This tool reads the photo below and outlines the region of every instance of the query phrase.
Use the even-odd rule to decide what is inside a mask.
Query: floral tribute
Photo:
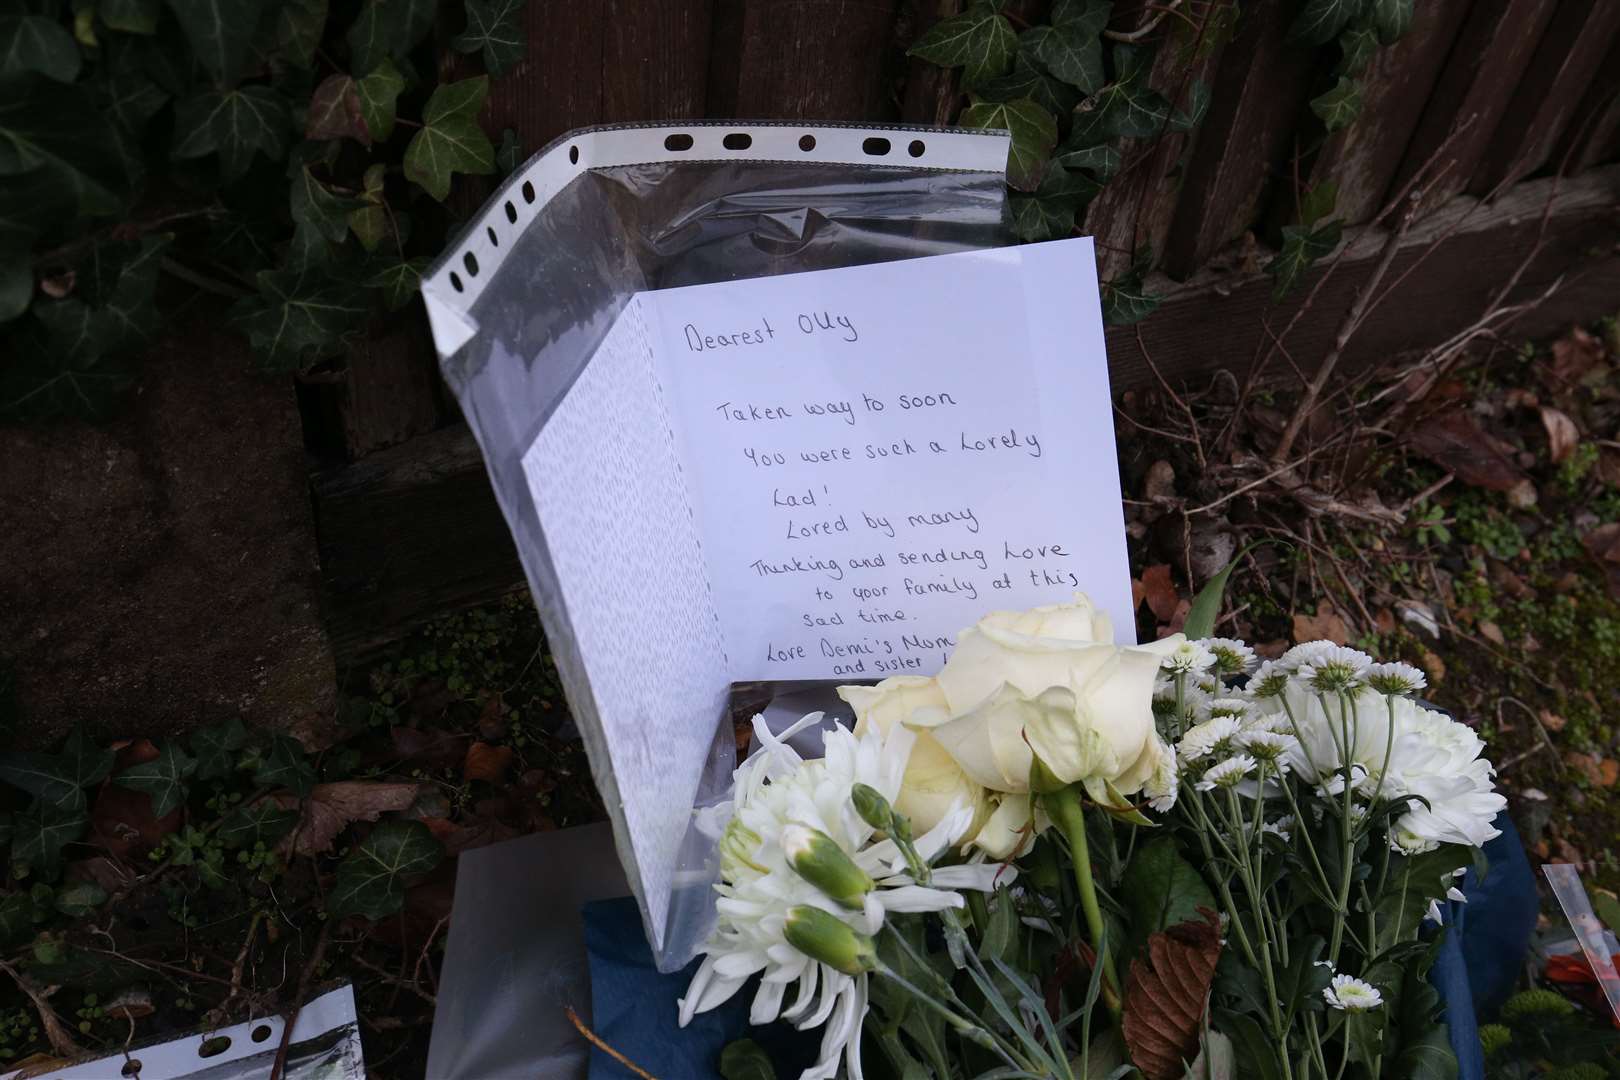
[[[1476,733],[1419,701],[1425,678],[1417,669],[1323,641],[1304,644],[1262,664],[1242,641],[1177,634],[1147,646],[1116,646],[1108,619],[1082,596],[1071,604],[989,615],[963,633],[940,674],[840,688],[858,723],[826,734],[824,757],[805,760],[786,741],[820,714],[777,736],[755,720],[756,752],[740,767],[721,849],[718,923],[680,1007],[681,1022],[745,993],[754,1025],[780,1020],[821,1033],[820,1059],[800,1080],[835,1078],[1111,1077],[1450,1078],[1458,1073],[1428,974],[1439,939],[1419,929],[1442,918],[1505,805]],[[1200,599],[1188,626],[1207,635],[1216,601]]]

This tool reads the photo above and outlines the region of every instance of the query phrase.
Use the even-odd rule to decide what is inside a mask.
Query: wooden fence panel
[[[959,97],[954,70],[941,68],[921,59],[907,59],[906,80],[902,95],[900,117],[904,123],[922,125],[947,125],[954,119]],[[901,41],[908,46],[939,20],[958,14],[963,9],[963,0],[908,0],[902,11],[903,23]]]
[[[889,92],[886,72],[899,0],[716,0],[709,92],[709,115],[716,118],[878,121],[893,119],[899,111]]]
[[[1553,162],[1562,163],[1565,175],[1573,175],[1620,155],[1620,40],[1616,40],[1600,66],[1586,96],[1553,153]]]
[[[1397,187],[1404,184],[1431,160],[1447,169],[1431,189],[1426,206],[1433,209],[1465,189],[1488,146],[1555,8],[1557,0],[1476,0],[1422,115],[1393,183]],[[1457,133],[1458,125],[1466,121],[1466,129]]]
[[[1552,150],[1575,113],[1620,27],[1620,4],[1610,0],[1563,0],[1548,27],[1467,190],[1480,196],[1532,173],[1547,163]]]

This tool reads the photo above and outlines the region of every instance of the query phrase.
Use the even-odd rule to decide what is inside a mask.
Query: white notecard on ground
[[[656,868],[672,865],[728,686],[735,681],[837,678],[854,681],[937,672],[960,630],[990,611],[1061,602],[1082,590],[1111,615],[1120,639],[1133,641],[1133,618],[1105,353],[1091,240],[1079,239],[644,293],[633,299],[525,456],[524,465],[613,760],[649,913],[659,923],[670,885]]]

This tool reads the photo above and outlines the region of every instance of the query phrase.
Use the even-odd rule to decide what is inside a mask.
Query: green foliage
[[[723,1080],[776,1080],[776,1072],[768,1054],[753,1040],[744,1038],[736,1040],[726,1045],[722,1051],[719,1062],[719,1071]]]
[[[400,911],[408,881],[431,870],[443,856],[442,848],[424,823],[413,820],[391,820],[379,825],[340,865],[326,905],[331,916],[358,915],[375,921]]]
[[[1326,130],[1331,133],[1350,125],[1359,113],[1362,105],[1361,87],[1355,80],[1347,76],[1341,76],[1330,90],[1312,99],[1310,103],[1311,109],[1322,121]]]
[[[1011,136],[1007,170],[1008,184],[1019,191],[1034,191],[1039,186],[1047,157],[1057,142],[1057,126],[1053,117],[1031,99],[1024,98],[1008,102],[976,102],[963,111],[959,120],[963,127],[1008,130]]]
[[[260,786],[272,788],[285,787],[301,797],[307,796],[313,787],[315,779],[314,769],[306,759],[301,744],[293,737],[277,734],[271,737],[270,750],[260,764],[254,775],[254,782]]]
[[[114,777],[116,784],[147,793],[150,797],[154,816],[161,818],[180,808],[187,795],[187,781],[195,771],[198,762],[183,751],[176,742],[166,741],[160,744],[157,756],[153,760],[132,765]]]
[[[940,21],[912,45],[908,53],[942,66],[963,68],[963,85],[970,89],[1004,72],[1017,49],[1017,38],[1010,24],[991,3],[980,0],[963,13]]]
[[[403,307],[451,225],[442,206],[458,175],[493,173],[496,151],[475,120],[489,86],[484,75],[438,86],[432,73],[446,69],[428,41],[441,7],[431,0],[374,0],[330,7],[326,0],[100,0],[93,4],[15,7],[0,20],[0,289],[0,419],[103,418],[116,409],[138,372],[132,360],[160,326],[156,305],[198,287],[236,302],[229,311],[268,371],[300,370],[330,358],[379,311]],[[508,70],[523,56],[522,0],[466,0],[444,16],[465,27],[450,46],[476,56],[490,75]],[[184,284],[160,291],[160,269]]]
[[[1212,893],[1197,870],[1181,856],[1176,838],[1167,835],[1155,839],[1141,848],[1128,865],[1120,886],[1121,898],[1131,917],[1131,936],[1125,947],[1125,955],[1138,955],[1149,935],[1181,923],[1200,920],[1199,908],[1219,910]]]

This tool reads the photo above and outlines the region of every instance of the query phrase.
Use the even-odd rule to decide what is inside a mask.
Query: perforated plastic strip
[[[1606,998],[1616,1021],[1620,1023],[1620,978],[1605,942],[1602,923],[1597,917],[1575,866],[1568,864],[1544,864],[1543,870],[1555,895]]]
[[[755,161],[831,163],[862,167],[901,167],[947,171],[1003,171],[1009,143],[1006,133],[932,128],[699,123],[676,126],[644,126],[580,129],[553,142],[515,171],[425,276],[421,287],[440,355],[450,356],[473,335],[476,326],[465,317],[533,217],[579,174],[589,169],[678,161]]]

